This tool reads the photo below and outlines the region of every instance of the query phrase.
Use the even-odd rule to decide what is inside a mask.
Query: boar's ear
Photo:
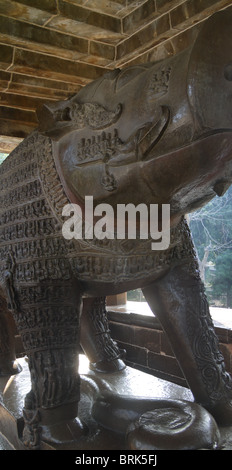
[[[146,64],[148,65],[140,66],[133,66],[123,70],[118,76],[116,80],[116,91],[117,91],[124,86],[125,86],[132,80],[138,77],[138,75],[139,75],[147,70],[147,68],[151,67],[154,64]]]

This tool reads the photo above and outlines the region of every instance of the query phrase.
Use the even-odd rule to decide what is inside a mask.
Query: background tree
[[[225,294],[226,308],[232,308],[232,274],[231,276],[232,270],[232,251],[228,252],[224,252],[216,258],[215,268],[216,266],[216,275],[212,283],[212,293],[214,297],[219,298]]]
[[[211,305],[219,305],[232,308],[232,185],[223,197],[216,197],[209,203],[197,211],[192,213],[187,216],[198,258],[201,276],[206,288],[208,299]],[[126,299],[136,301],[146,301],[140,289],[129,292]]]
[[[216,197],[208,204],[199,210],[193,213],[188,216],[189,223],[199,262],[202,280],[206,283],[207,294],[211,303],[222,300],[224,295],[226,299],[225,306],[232,307],[232,302],[230,299],[230,293],[232,282],[230,282],[230,277],[232,280],[232,187],[230,187],[223,197]]]

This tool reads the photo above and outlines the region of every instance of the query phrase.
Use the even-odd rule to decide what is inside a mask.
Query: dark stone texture
[[[93,408],[93,415],[100,424],[107,429],[111,430],[113,429],[120,434],[125,434],[128,448],[132,450],[191,450],[204,448],[207,449],[217,449],[220,439],[220,434],[213,418],[208,412],[195,403],[191,403],[179,400],[155,400],[143,399],[136,397],[127,397],[123,396],[115,398],[109,394],[105,394],[94,403]]]
[[[183,450],[206,449],[217,449],[220,437],[216,424],[212,417],[205,410],[198,406],[187,403],[175,402],[172,405],[165,401],[160,407],[142,414],[135,422],[129,425],[127,432],[127,441],[130,449],[137,450]]]

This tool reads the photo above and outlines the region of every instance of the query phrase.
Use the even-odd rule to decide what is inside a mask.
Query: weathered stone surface
[[[221,438],[220,432],[213,417],[204,409],[195,403],[180,399],[172,400],[145,398],[141,399],[139,395],[135,396],[125,393],[118,395],[114,392],[103,393],[93,402],[93,415],[95,419],[101,426],[109,431],[113,431],[117,434],[126,436],[127,449],[135,450],[169,450],[218,449]],[[138,395],[140,388],[138,384]]]
[[[197,405],[179,401],[174,404],[166,402],[161,403],[159,409],[159,403],[157,400],[157,407],[150,411],[144,413],[134,422],[129,425],[127,432],[127,441],[130,449],[135,450],[170,450],[172,449],[179,450],[209,449],[214,450],[218,448],[220,439],[220,433],[214,420],[210,414],[205,410]]]
[[[54,14],[57,12],[57,4],[56,0],[17,0],[17,3],[20,3],[25,5],[32,6],[35,8],[41,9],[47,11],[48,11]]]
[[[37,43],[41,44],[41,48],[44,43],[48,45],[84,53],[88,52],[88,43],[85,39],[66,34],[49,29],[48,28],[39,26],[3,16],[0,16],[0,28],[1,34],[3,34],[14,37],[18,37],[28,41]]]
[[[77,17],[79,21],[95,26],[100,27],[104,29],[108,29],[112,31],[119,32],[121,31],[121,23],[120,19],[114,16],[108,15],[103,12],[104,11],[100,12],[94,9],[90,9],[83,6],[77,5],[63,1],[60,1],[59,4],[60,11],[62,15],[75,20]]]
[[[0,7],[0,14],[4,15],[6,21],[7,17],[16,19],[20,18],[21,21],[29,22],[34,24],[41,25],[45,24],[54,14],[30,6],[32,2],[27,6],[21,3],[15,1],[7,0],[1,0]],[[42,8],[42,1],[41,6]]]

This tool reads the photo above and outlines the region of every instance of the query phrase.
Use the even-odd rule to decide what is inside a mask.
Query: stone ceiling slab
[[[88,83],[112,69],[165,58],[178,52],[192,43],[199,24],[214,12],[232,5],[232,0],[113,0],[0,0],[0,135],[20,137],[24,137],[37,126],[36,107],[43,102],[65,99],[77,92]]]

